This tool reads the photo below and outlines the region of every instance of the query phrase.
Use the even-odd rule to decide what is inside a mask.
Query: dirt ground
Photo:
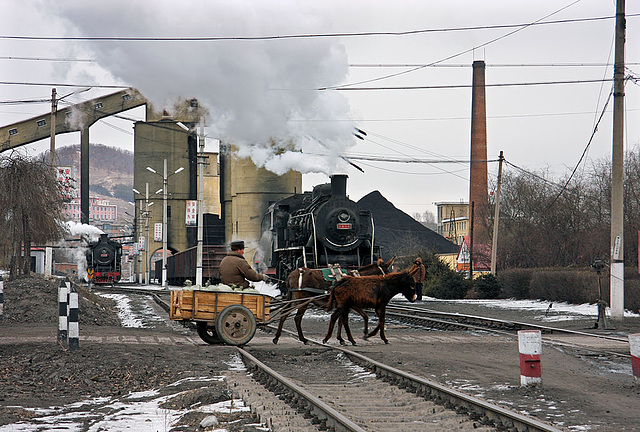
[[[233,347],[205,345],[191,332],[167,320],[153,328],[121,328],[113,301],[81,289],[80,324],[82,341],[80,351],[70,352],[56,342],[57,322],[57,282],[48,282],[37,277],[5,283],[5,311],[0,330],[0,427],[42,415],[34,409],[66,406],[88,400],[102,398],[123,403],[131,392],[159,391],[154,397],[167,396],[158,407],[164,410],[185,410],[176,426],[156,430],[184,431],[195,430],[207,414],[194,408],[227,400],[231,396],[220,377],[229,367],[235,351]],[[634,385],[627,360],[598,355],[568,347],[543,348],[543,385],[538,388],[520,388],[517,340],[504,336],[489,336],[485,333],[430,331],[392,323],[387,326],[388,346],[376,338],[361,340],[361,322],[353,316],[352,329],[358,343],[355,349],[370,357],[445,384],[573,431],[593,430],[604,431],[640,430],[640,386]],[[292,337],[284,335],[277,346],[272,343],[273,334],[258,331],[246,349],[292,365],[309,355],[309,350],[327,350],[321,347],[305,346]],[[259,431],[256,419],[246,412],[230,412],[216,415],[228,431]],[[321,340],[327,328],[327,313],[316,311],[305,317],[304,326],[307,336]],[[470,313],[493,312],[465,305],[463,311],[456,304],[423,302],[424,307]],[[608,334],[621,334],[640,331],[638,318],[619,323]],[[536,321],[536,316],[519,311],[493,311],[497,317]],[[584,329],[593,326],[589,319],[563,325]],[[84,419],[86,430],[98,420]],[[293,322],[287,322],[287,328],[293,329]]]
[[[447,385],[505,407],[572,431],[640,431],[640,384],[634,384],[629,358],[601,355],[589,349],[578,349],[568,345],[544,346],[542,354],[542,383],[541,387],[527,388],[520,386],[520,370],[517,338],[478,332],[456,331],[428,331],[407,325],[388,323],[386,332],[390,342],[387,346],[378,337],[362,340],[362,320],[351,313],[352,331],[357,343],[355,350],[378,361]],[[579,330],[597,332],[592,329],[595,318],[551,323],[541,322],[545,312],[531,313],[513,310],[493,310],[466,304],[424,301],[421,306],[437,310],[480,315],[493,315],[498,318],[554,325]],[[291,337],[282,337],[276,350],[271,341],[272,335],[260,336],[253,339],[248,349],[260,358],[275,358],[295,369],[297,363],[307,361],[300,350],[301,343]],[[317,340],[323,338],[327,328],[327,315],[317,311],[308,314],[303,325],[306,336]],[[602,334],[621,336],[629,332],[640,333],[640,318],[636,317],[611,324],[611,329],[598,331]],[[566,343],[594,343],[592,339],[578,337],[549,335],[556,341]],[[611,352],[628,353],[628,346],[617,342],[596,342]],[[337,345],[334,333],[329,345]],[[293,323],[287,323],[286,328],[294,329]]]
[[[59,282],[35,278],[24,278],[4,283],[5,301],[4,318],[0,326],[0,427],[44,415],[42,411],[35,408],[63,411],[61,407],[88,401],[110,400],[110,405],[126,402],[132,393],[157,390],[153,400],[166,396],[180,395],[162,400],[159,409],[187,412],[172,431],[195,430],[208,413],[189,411],[191,407],[228,401],[231,396],[224,383],[220,379],[221,373],[229,368],[227,362],[234,352],[232,347],[197,345],[183,341],[189,332],[185,329],[182,336],[169,326],[147,329],[129,329],[121,327],[114,300],[106,299],[80,288],[80,315],[81,345],[79,350],[71,352],[57,343],[57,291]],[[259,430],[247,425],[256,423],[256,419],[246,412],[217,414],[218,421],[230,431],[246,431]],[[80,420],[85,431],[98,421],[95,415]],[[164,334],[172,338],[168,344],[161,341]],[[140,340],[156,342],[135,343]],[[96,341],[84,341],[85,337]],[[137,402],[145,399],[143,394]]]

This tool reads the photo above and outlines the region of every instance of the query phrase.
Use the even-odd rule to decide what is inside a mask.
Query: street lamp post
[[[163,253],[162,282],[164,289],[168,289],[167,276],[167,222],[168,200],[168,194],[167,190],[168,180],[169,177],[184,170],[184,166],[175,170],[171,175],[167,175],[167,159],[164,159],[163,170],[163,214],[162,231]],[[146,169],[155,174],[160,175],[157,171],[152,168],[147,166]]]
[[[146,233],[144,249],[145,249],[145,276],[144,280],[146,284],[149,284],[150,279],[149,278],[150,274],[149,269],[149,258],[148,254],[150,237],[149,239],[149,217],[150,219],[149,207],[155,203],[153,202],[149,203],[149,184],[147,181],[145,191],[145,208],[144,212],[140,207],[140,213],[145,219],[145,229]],[[142,195],[138,190],[134,188],[133,191],[138,194]],[[162,189],[160,189],[153,194],[156,195],[162,191]]]

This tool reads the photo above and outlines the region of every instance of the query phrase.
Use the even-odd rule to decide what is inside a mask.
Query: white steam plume
[[[344,83],[349,65],[345,49],[335,38],[305,38],[301,39],[151,42],[147,41],[85,41],[79,48],[93,51],[96,59],[113,77],[137,89],[158,108],[171,107],[178,98],[197,98],[210,112],[208,123],[210,136],[237,145],[242,155],[252,157],[255,163],[279,174],[293,168],[305,172],[323,172],[330,174],[345,165],[337,156],[354,143],[353,125],[349,120],[349,107],[346,97],[334,91],[320,91],[316,89]],[[313,3],[293,0],[265,1],[242,0],[226,1],[200,1],[194,0],[141,2],[126,0],[111,0],[107,2],[64,2],[56,4],[59,15],[67,21],[74,34],[83,36],[200,37],[224,36],[233,37],[322,33],[330,31],[330,25],[313,10]],[[294,141],[295,150],[333,155],[324,161],[317,156],[309,158],[284,153],[276,157],[276,150],[265,144],[271,140],[278,144]],[[321,141],[323,145],[317,150],[313,140]]]
[[[104,232],[98,228],[94,226],[85,224],[78,223],[74,221],[65,222],[67,229],[72,236],[79,236],[89,242],[95,242],[99,240],[100,234],[104,234]]]

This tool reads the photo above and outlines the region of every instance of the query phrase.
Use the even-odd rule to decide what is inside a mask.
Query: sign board
[[[144,236],[140,236],[139,239],[139,249],[140,251],[144,251],[145,250],[145,246],[146,240]]]
[[[186,200],[186,211],[185,222],[186,226],[197,226],[197,200]]]
[[[68,202],[76,196],[75,191],[74,185],[75,181],[72,176],[72,168],[69,166],[58,166],[56,170],[56,175],[59,192],[60,196],[63,201]]]
[[[462,271],[468,271],[470,267],[470,252],[469,245],[464,237],[457,259],[457,270]]]
[[[162,241],[162,223],[155,223],[154,226],[154,241]]]

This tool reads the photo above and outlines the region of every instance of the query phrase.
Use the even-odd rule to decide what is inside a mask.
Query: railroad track
[[[279,418],[267,417],[262,419],[276,431],[291,430],[380,431],[441,431],[446,430],[467,431],[560,431],[555,427],[458,391],[438,383],[383,364],[353,351],[340,347],[330,347],[311,341],[324,349],[309,348],[303,359],[287,358],[286,350],[279,350],[277,358],[271,358],[269,351],[249,351],[237,348],[253,379],[297,409],[296,415],[310,419],[311,423],[303,425],[300,418],[284,415],[286,408],[279,410]],[[259,414],[266,416],[263,409],[264,391],[246,375],[235,374],[234,379],[237,385],[234,391]],[[294,428],[288,429],[290,424],[295,424]]]
[[[555,427],[510,411],[449,388],[375,362],[343,348],[323,345],[322,352],[330,352],[328,348],[340,350],[341,357],[334,353],[335,362],[342,358],[344,362],[355,363],[372,372],[355,385],[350,379],[342,379],[337,382],[311,381],[309,373],[299,370],[293,373],[282,360],[283,351],[278,347],[277,354],[273,354],[273,348],[259,352],[238,351],[251,373],[243,371],[230,372],[229,382],[235,392],[275,431],[356,430],[477,430],[508,430],[512,431],[559,430]],[[389,311],[407,316],[393,316],[394,320],[411,320],[416,325],[424,320],[417,318],[424,309],[412,312],[413,305],[400,305],[403,311]],[[514,336],[517,329],[530,327],[519,327],[504,320],[495,330]],[[339,368],[335,363],[322,373],[315,362],[313,372],[317,376],[332,376]],[[447,325],[457,325],[468,330],[488,330],[486,325],[467,322]],[[444,421],[450,413],[457,413],[452,420],[461,429],[440,425],[434,429],[427,428]],[[299,363],[308,363],[316,355],[311,349]],[[416,410],[423,418],[416,420],[406,408],[421,407]],[[543,330],[546,336],[565,330],[548,327]],[[438,321],[453,321],[442,313],[438,312]],[[605,335],[605,338],[620,344],[624,339]],[[390,419],[389,414],[401,413],[401,419]],[[262,360],[265,366],[259,366],[251,357]],[[372,403],[379,400],[386,401],[382,406]],[[385,384],[381,380],[395,383],[395,387]],[[159,295],[154,295],[155,300],[162,304]],[[573,332],[579,334],[592,335],[585,332]],[[350,407],[347,401],[356,401]],[[479,400],[481,404],[475,404],[473,399]],[[401,399],[397,399],[399,392],[403,395]],[[316,398],[306,398],[307,393]],[[437,416],[430,420],[427,415]],[[342,422],[340,418],[346,419],[350,422]],[[473,317],[475,321],[483,317]],[[265,383],[266,387],[254,379]],[[281,380],[278,375],[286,377]]]
[[[628,343],[628,339],[620,337],[541,325],[472,315],[436,311],[407,304],[397,305],[390,304],[387,308],[386,317],[395,319],[399,321],[441,330],[476,330],[487,331],[509,336],[516,337],[518,330],[540,330],[543,336],[543,342],[547,344],[558,345],[593,351],[617,357],[630,358]],[[597,344],[589,341],[602,340],[607,343]],[[559,335],[570,336],[572,338],[563,338]]]

